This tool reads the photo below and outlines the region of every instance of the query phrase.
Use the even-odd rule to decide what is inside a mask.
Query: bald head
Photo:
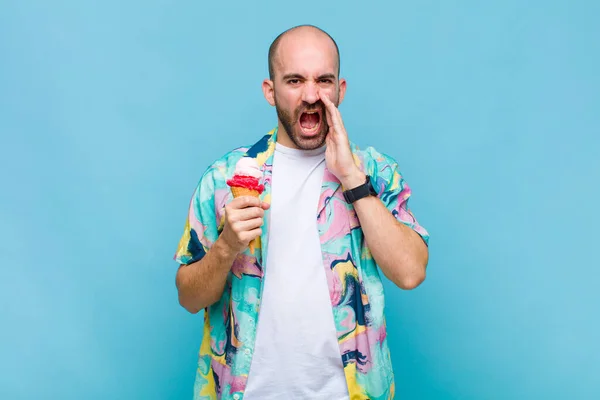
[[[268,58],[269,78],[274,81],[276,70],[276,65],[278,62],[279,52],[280,46],[286,46],[290,42],[306,41],[309,40],[324,41],[329,44],[336,60],[338,77],[340,72],[340,58],[338,45],[332,37],[326,32],[316,26],[308,25],[301,25],[289,29],[280,34],[272,43],[269,49]]]

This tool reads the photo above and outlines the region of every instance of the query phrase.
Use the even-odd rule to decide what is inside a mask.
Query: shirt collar
[[[276,127],[265,135],[257,142],[246,151],[246,156],[249,157],[255,158],[261,170],[264,170],[266,164],[269,164],[273,156],[275,150],[275,146],[277,139],[277,134],[278,128]]]

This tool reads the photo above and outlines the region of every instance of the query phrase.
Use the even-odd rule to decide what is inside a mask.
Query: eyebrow
[[[319,79],[328,79],[335,80],[335,78],[336,78],[334,74],[330,73],[328,74],[326,74],[319,76]]]
[[[301,74],[293,73],[289,74],[287,74],[283,76],[282,80],[297,79],[306,79]],[[318,79],[330,79],[335,80],[335,75],[331,73],[327,73],[329,74],[324,74],[319,76]]]
[[[284,75],[282,79],[284,80],[293,79],[303,79],[305,78],[301,75],[296,73],[291,73],[293,74],[288,74]]]

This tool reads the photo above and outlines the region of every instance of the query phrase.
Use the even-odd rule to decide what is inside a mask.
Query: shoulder
[[[202,174],[200,180],[200,184],[206,181],[211,181],[215,182],[227,179],[226,177],[230,175],[234,168],[238,160],[244,156],[249,148],[248,146],[244,146],[235,148],[227,152],[220,157],[212,161]]]
[[[238,147],[213,160],[204,170],[197,181],[192,197],[194,202],[198,207],[202,204],[212,207],[215,201],[220,201],[224,199],[229,191],[227,184],[227,179],[232,174],[238,160],[246,154],[248,147]]]
[[[398,173],[398,164],[396,159],[390,155],[379,151],[371,146],[366,147],[363,149],[352,143],[352,150],[356,158],[357,158],[365,173],[375,178],[381,178],[387,180],[392,180],[394,174]]]

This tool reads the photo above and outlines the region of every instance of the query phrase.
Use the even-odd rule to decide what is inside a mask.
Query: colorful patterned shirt
[[[332,173],[325,169],[318,209],[316,216],[323,260],[342,361],[351,400],[380,400],[393,398],[395,387],[384,316],[384,294],[381,276],[376,263],[365,243],[359,220],[352,205],[345,201],[340,183]],[[266,263],[268,255],[269,213],[268,209],[264,216],[264,223],[260,249],[252,254],[247,250],[238,256],[231,267],[221,299],[205,309],[203,338],[200,348],[194,391],[194,400],[206,399],[241,400],[243,396],[252,359]],[[217,239],[223,227],[225,205],[233,199],[226,181],[233,173],[237,161],[243,156],[256,158],[263,174],[264,192],[260,195],[263,201],[270,202],[270,188],[277,129],[273,129],[253,146],[235,149],[212,164],[203,175],[192,197],[183,235],[174,258],[179,264],[188,264],[201,260]],[[371,176],[371,181],[380,199],[398,221],[410,227],[429,244],[429,234],[417,221],[407,205],[411,191],[398,170],[397,163],[391,158],[377,152],[371,147],[361,150],[351,142],[351,147],[356,163],[364,173]]]

